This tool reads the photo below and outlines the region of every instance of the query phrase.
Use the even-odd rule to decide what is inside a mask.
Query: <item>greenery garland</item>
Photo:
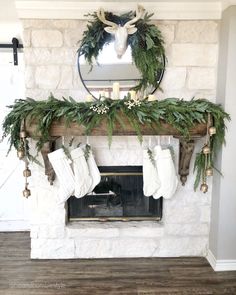
[[[135,24],[137,28],[137,32],[131,35],[128,35],[128,43],[131,47],[133,61],[140,72],[142,77],[138,85],[133,88],[135,91],[144,90],[150,87],[156,89],[159,85],[158,80],[162,71],[164,70],[166,57],[165,56],[164,42],[161,33],[155,25],[150,23],[150,18],[154,15],[146,13],[143,18],[138,20]],[[84,55],[85,58],[92,67],[93,63],[97,58],[99,53],[105,44],[109,44],[112,40],[113,36],[105,31],[104,29],[107,25],[103,24],[98,18],[96,13],[88,15],[92,17],[87,26],[87,30],[83,34],[83,38],[81,41],[81,46],[79,50],[79,55]],[[118,16],[110,12],[105,12],[105,16],[107,20],[114,22],[117,24],[123,25],[135,16],[135,12],[130,12]]]
[[[114,126],[117,121],[125,131],[126,127],[122,116],[125,116],[136,132],[140,141],[142,141],[142,125],[148,125],[157,124],[164,121],[177,129],[184,138],[189,139],[189,129],[194,127],[195,123],[206,123],[208,118],[208,114],[212,115],[213,123],[217,131],[215,135],[210,138],[211,152],[209,159],[209,164],[214,168],[214,162],[218,150],[224,142],[225,132],[226,126],[225,121],[230,120],[230,116],[224,111],[220,105],[211,102],[205,99],[193,99],[190,101],[185,101],[181,99],[170,98],[159,101],[149,101],[145,99],[141,101],[131,100],[129,95],[122,100],[115,100],[107,99],[103,101],[87,102],[77,102],[72,98],[59,100],[51,95],[46,101],[39,101],[29,98],[16,100],[15,104],[8,106],[11,110],[5,118],[2,126],[4,131],[2,140],[9,135],[9,150],[14,146],[18,151],[22,146],[22,142],[19,137],[21,122],[27,118],[29,123],[33,121],[38,123],[36,133],[40,133],[41,137],[37,141],[37,150],[39,151],[44,143],[48,141],[50,137],[49,131],[52,122],[63,118],[68,125],[73,122],[84,126],[88,136],[95,127],[99,126],[100,122],[105,118],[107,119],[107,132],[110,145]],[[205,170],[204,155],[202,151],[197,154],[194,167],[196,171],[195,189],[197,188]],[[29,160],[35,161],[36,159],[30,155],[28,142],[27,145],[27,155]]]

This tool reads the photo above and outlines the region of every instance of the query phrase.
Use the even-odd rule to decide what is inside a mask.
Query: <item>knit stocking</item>
[[[72,194],[73,196],[74,190],[75,181],[74,177],[69,161],[64,152],[62,148],[48,154],[49,159],[56,174],[59,180],[60,185],[58,197],[59,197],[59,201],[60,203],[64,203]]]
[[[92,180],[89,174],[89,173],[88,165],[85,158],[83,149],[79,147],[71,151],[71,155],[73,162],[73,167],[75,178],[75,197],[80,198],[84,196],[89,192],[92,182]]]
[[[89,157],[88,155],[87,163],[89,171],[90,176],[92,181],[91,185],[89,189],[89,192],[92,192],[95,187],[100,183],[101,179],[100,171],[99,170],[95,161],[94,156],[90,147]]]
[[[163,150],[161,150],[160,146],[156,146],[154,149],[156,166],[158,167],[159,176],[161,183],[161,185],[159,189],[154,193],[153,198],[157,199],[161,197],[168,199],[170,199],[174,194],[177,188],[178,183],[178,179],[176,175],[174,164],[172,159],[171,154],[169,149]]]
[[[159,189],[160,185],[157,168],[152,163],[148,153],[148,150],[144,149],[146,150],[143,150],[143,191],[145,196],[151,196]]]

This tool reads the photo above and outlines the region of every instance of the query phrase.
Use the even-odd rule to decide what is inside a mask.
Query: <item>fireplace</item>
[[[68,215],[69,221],[118,221],[151,220],[161,221],[162,215],[162,198],[156,200],[152,197],[145,197],[143,193],[143,185],[142,166],[100,166],[99,169],[102,177],[100,183],[95,187],[94,191],[86,195],[85,197],[78,199],[73,196],[68,199]]]

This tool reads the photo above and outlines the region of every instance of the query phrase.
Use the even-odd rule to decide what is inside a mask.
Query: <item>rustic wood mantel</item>
[[[189,174],[189,167],[195,144],[195,140],[206,135],[207,131],[207,124],[201,123],[197,123],[193,128],[189,130],[190,136],[188,140],[182,137],[179,131],[174,128],[170,125],[164,122],[159,122],[161,123],[150,126],[146,125],[141,126],[141,132],[143,136],[174,136],[175,138],[179,138],[180,147],[179,152],[179,171],[178,171],[182,185],[184,185]],[[66,124],[64,120],[62,120],[53,122],[49,131],[50,139],[47,143],[45,143],[41,151],[44,160],[45,168],[45,172],[51,185],[55,178],[55,173],[48,158],[48,153],[52,152],[55,148],[55,143],[57,139],[63,136],[86,136],[86,132],[85,127],[76,123]],[[127,136],[138,135],[134,129],[130,124],[127,118],[123,118],[126,127],[124,130],[118,122],[114,125],[113,134],[115,136]],[[99,126],[95,127],[89,134],[91,136],[107,136],[107,121],[104,119]],[[35,139],[40,138],[40,134],[36,132],[37,128],[37,122],[31,122],[30,124],[26,121],[25,127],[28,136]]]

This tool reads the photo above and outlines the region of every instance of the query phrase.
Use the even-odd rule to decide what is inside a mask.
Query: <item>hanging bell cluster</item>
[[[200,187],[200,190],[204,193],[208,192],[207,177],[213,176],[212,160],[211,149],[211,137],[215,135],[216,133],[216,128],[213,126],[211,126],[211,117],[209,113],[208,118],[207,131],[206,140],[205,144],[202,149],[202,153],[204,156],[204,163],[205,161],[204,167],[205,165],[204,170],[202,176],[202,183]]]
[[[23,175],[25,178],[25,188],[23,191],[23,195],[26,199],[27,198],[31,195],[31,191],[28,188],[28,177],[32,176],[31,175],[31,171],[29,168],[29,164],[28,160],[26,156],[27,152],[26,153],[27,149],[26,147],[27,145],[26,139],[27,135],[24,129],[20,131],[20,141],[21,143],[19,148],[17,151],[17,155],[20,160],[24,160],[25,164],[25,170],[23,171]]]

